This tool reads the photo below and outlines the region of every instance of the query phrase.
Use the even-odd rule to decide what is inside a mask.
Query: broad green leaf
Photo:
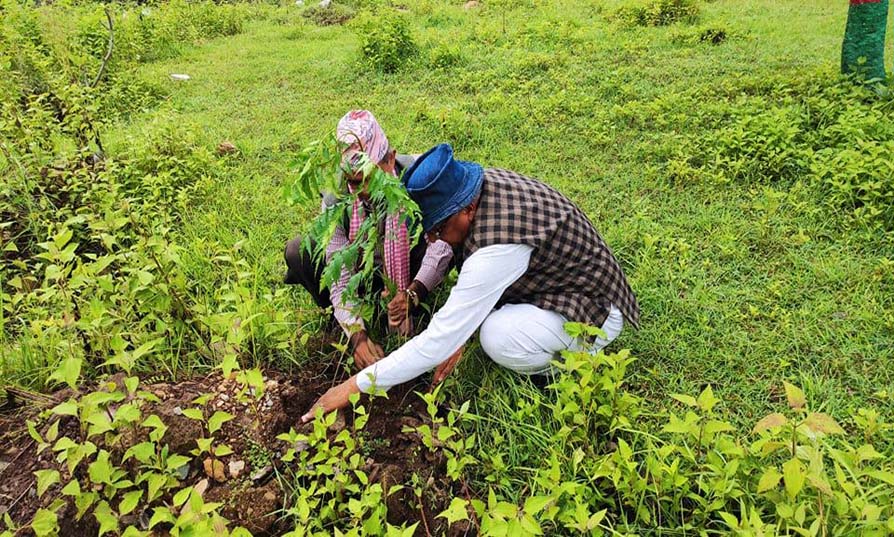
[[[233,371],[239,369],[239,365],[237,355],[234,353],[227,353],[223,358],[219,366],[222,371],[223,378],[229,378],[232,372]]]
[[[805,419],[804,423],[809,429],[815,433],[832,434],[844,434],[844,429],[840,427],[832,417],[824,413],[809,413]]]
[[[789,406],[793,409],[802,409],[806,404],[806,397],[801,389],[787,382],[784,382],[784,386]]]
[[[82,363],[82,359],[80,358],[70,356],[62,360],[57,368],[50,376],[50,380],[55,380],[67,384],[70,388],[75,389],[77,385],[77,381],[80,375]]]
[[[697,400],[699,408],[705,412],[710,412],[714,407],[719,400],[714,396],[712,388],[709,384],[699,396]]]
[[[792,500],[802,489],[806,479],[805,469],[802,463],[797,459],[793,458],[783,464],[783,475],[786,492]]]
[[[81,494],[75,497],[75,503],[77,510],[76,519],[79,520],[84,516],[89,509],[99,498],[97,492],[82,492]]]
[[[41,508],[35,514],[31,523],[31,528],[37,537],[42,537],[56,535],[58,528],[58,518],[55,512]]]
[[[690,395],[680,394],[671,394],[672,398],[688,406],[693,407],[697,407],[699,404],[695,397]]]
[[[537,514],[553,501],[553,498],[549,496],[530,496],[525,500],[524,511],[526,514],[533,515]]]
[[[219,430],[224,423],[230,421],[235,417],[233,415],[227,412],[220,411],[216,411],[208,420],[208,428],[210,433],[212,434]]]
[[[144,464],[148,464],[152,460],[155,455],[155,451],[156,447],[154,443],[146,441],[132,446],[127,450],[122,458],[122,462],[126,462],[129,458],[134,457],[140,462]]]
[[[126,515],[134,510],[142,496],[143,492],[142,490],[137,490],[135,491],[127,492],[124,496],[119,504],[118,509],[120,515]]]
[[[79,496],[81,493],[81,488],[79,483],[76,479],[72,479],[69,483],[64,486],[61,491],[62,494],[68,496]]]
[[[763,418],[754,426],[753,431],[755,433],[759,433],[766,430],[782,426],[787,423],[787,418],[783,415],[779,413],[771,413]]]
[[[97,533],[97,537],[100,537],[105,534],[111,532],[117,533],[118,529],[118,518],[111,509],[106,501],[100,501],[97,505],[94,511],[94,515],[100,527]]]
[[[89,464],[88,468],[88,472],[91,482],[96,483],[102,483],[111,484],[111,480],[113,467],[109,460],[109,454],[106,450],[101,450],[98,455],[95,461]]]
[[[34,472],[37,478],[37,491],[38,497],[41,497],[49,487],[60,482],[60,473],[54,469],[45,469]]]
[[[758,484],[757,492],[762,493],[775,488],[783,477],[774,466],[766,470],[761,477]]]
[[[182,414],[188,418],[199,421],[204,421],[204,416],[201,409],[197,408],[187,408],[182,410]]]
[[[70,399],[57,405],[51,409],[52,414],[60,415],[77,416],[78,412],[78,404],[72,399]]]

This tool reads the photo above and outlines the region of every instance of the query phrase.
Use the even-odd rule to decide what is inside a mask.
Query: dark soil
[[[290,530],[288,520],[280,518],[281,510],[289,507],[276,477],[285,466],[279,458],[287,446],[275,436],[297,426],[300,416],[331,386],[347,377],[347,373],[332,363],[311,363],[295,377],[268,370],[263,396],[255,402],[240,402],[237,393],[239,386],[234,379],[224,380],[218,375],[176,383],[159,383],[141,387],[157,396],[160,402],[142,406],[143,417],[156,413],[169,428],[163,440],[173,452],[185,454],[196,448],[195,439],[202,436],[201,424],[182,415],[182,410],[197,406],[191,402],[201,394],[213,394],[205,408],[206,417],[221,409],[236,416],[214,436],[234,450],[233,454],[221,457],[225,475],[209,476],[202,457],[194,458],[183,485],[208,486],[203,495],[206,502],[223,502],[220,512],[233,526],[242,525],[257,535],[280,535]],[[410,486],[388,496],[388,521],[393,524],[420,522],[416,535],[469,532],[458,524],[448,530],[443,519],[436,517],[456,494],[445,475],[443,455],[429,452],[415,433],[402,433],[403,426],[416,426],[427,421],[424,402],[413,392],[428,389],[422,381],[393,388],[387,397],[365,402],[371,416],[362,434],[367,457],[364,469],[372,482],[381,483],[386,490],[393,485],[408,484],[414,473],[418,475],[417,482],[428,483],[421,507]],[[52,486],[40,499],[36,495],[34,470],[58,468],[64,477],[67,472],[55,460],[51,449],[37,455],[37,446],[27,432],[26,419],[36,419],[39,412],[69,398],[71,391],[56,393],[43,403],[31,401],[0,411],[0,520],[6,511],[17,526],[27,526],[36,511],[60,497],[60,485]],[[98,529],[90,514],[76,523],[74,506],[70,505],[58,512],[62,535],[94,535]],[[119,455],[131,445],[146,440],[146,431],[140,428],[104,448]],[[78,437],[78,426],[73,418],[62,418],[59,436]],[[340,417],[331,431],[352,425],[352,416]],[[140,514],[122,517],[122,524],[140,524]],[[50,422],[43,422],[39,429],[43,435]]]

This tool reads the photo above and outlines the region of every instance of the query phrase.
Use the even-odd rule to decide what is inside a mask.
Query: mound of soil
[[[234,452],[216,461],[195,457],[181,486],[192,485],[202,490],[206,502],[223,502],[220,512],[234,526],[244,526],[256,535],[281,535],[291,529],[278,512],[289,507],[276,478],[284,463],[278,459],[287,447],[276,435],[298,426],[300,416],[330,387],[348,376],[336,366],[322,362],[309,365],[295,377],[268,370],[262,397],[249,399],[236,397],[241,386],[233,379],[222,380],[219,375],[176,383],[160,383],[141,387],[158,397],[159,402],[143,404],[143,417],[156,413],[169,428],[162,441],[174,452],[188,455],[202,435],[202,424],[183,415],[183,410],[197,406],[191,402],[202,394],[211,394],[204,411],[207,417],[219,409],[235,416],[215,436],[217,440],[230,446]],[[421,522],[416,534],[448,532],[444,520],[434,517],[448,506],[455,493],[445,476],[443,455],[429,452],[415,433],[402,433],[403,426],[416,426],[428,421],[423,401],[413,392],[427,389],[422,382],[393,388],[387,399],[379,398],[369,405],[370,417],[364,430],[367,449],[364,469],[372,482],[381,483],[386,490],[393,485],[408,484],[413,474],[429,486],[421,507],[410,486],[388,496],[388,521],[393,524]],[[33,418],[42,410],[67,399],[72,393],[66,389],[47,398],[41,405],[33,402],[0,412],[0,516],[6,511],[17,525],[27,525],[39,507],[45,507],[61,496],[59,484],[52,487],[38,499],[34,471],[49,468],[61,469],[50,449],[38,455],[35,442],[27,432],[25,421]],[[62,534],[95,534],[98,526],[90,514],[77,523],[73,504],[58,511]],[[131,445],[146,439],[141,432],[122,436],[115,445],[104,447],[119,455]],[[62,418],[59,435],[77,436],[78,425],[73,418]],[[342,413],[331,428],[331,435],[352,424],[352,414]],[[145,524],[146,513],[122,517],[122,524]],[[469,529],[456,523],[449,533],[463,533]]]

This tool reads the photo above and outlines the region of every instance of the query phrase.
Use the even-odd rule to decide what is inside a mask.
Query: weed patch
[[[615,19],[629,26],[665,26],[680,22],[694,22],[698,17],[700,9],[697,3],[693,0],[655,0],[641,5],[626,6],[618,10],[613,14]]]

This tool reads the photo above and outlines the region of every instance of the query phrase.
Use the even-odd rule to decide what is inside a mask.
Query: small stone
[[[476,0],[470,0],[464,5],[464,9],[468,10],[471,9],[476,8],[479,6],[479,2]]]
[[[236,146],[231,142],[227,140],[220,142],[217,148],[217,154],[220,156],[236,153],[238,150]]]
[[[304,0],[296,0],[295,5],[299,7],[305,6],[304,5]]]
[[[190,76],[186,74],[171,74],[169,75],[172,81],[186,81],[190,80]]]
[[[176,406],[173,410],[174,415],[180,416],[183,415],[183,412],[180,406]]]
[[[263,479],[272,472],[273,468],[269,463],[263,467],[259,469],[252,473],[250,477],[252,481],[259,481]]]
[[[331,3],[331,0],[321,0],[318,5],[319,5],[320,8],[325,8],[323,9],[330,7]]]
[[[206,458],[203,462],[203,467],[206,474],[210,477],[219,482],[222,482],[226,480],[224,465],[220,460],[210,458]]]
[[[194,489],[200,496],[204,496],[204,494],[208,488],[209,485],[209,481],[206,477],[194,485]]]
[[[269,501],[273,501],[276,499],[276,495],[271,491],[267,491],[264,495],[263,498]]]
[[[234,460],[229,462],[228,467],[229,472],[231,477],[236,478],[241,474],[245,467],[245,462],[241,460]]]
[[[222,401],[227,401],[230,399],[229,395],[225,394],[221,394],[218,398]]]

